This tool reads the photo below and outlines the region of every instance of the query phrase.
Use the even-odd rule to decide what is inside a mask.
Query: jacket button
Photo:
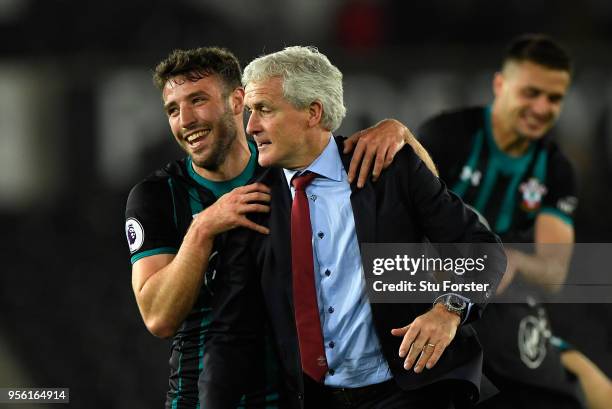
[[[302,393],[298,393],[297,396],[298,400],[302,400],[304,399],[304,395]]]

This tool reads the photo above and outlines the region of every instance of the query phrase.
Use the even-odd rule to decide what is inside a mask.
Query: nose
[[[549,100],[547,95],[543,94],[542,94],[535,100],[532,106],[532,108],[536,114],[544,116],[549,114],[551,111],[552,106]]]
[[[188,106],[183,106],[180,110],[180,124],[181,128],[186,129],[190,129],[197,121],[192,108]]]
[[[255,112],[252,112],[249,117],[247,125],[246,130],[249,135],[257,135],[261,130],[261,125],[257,115]]]

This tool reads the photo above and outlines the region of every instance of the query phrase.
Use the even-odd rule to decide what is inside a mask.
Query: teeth
[[[186,138],[188,142],[192,142],[198,138],[199,138],[208,134],[209,132],[209,130],[205,130],[207,131],[199,131],[194,133],[190,135]]]

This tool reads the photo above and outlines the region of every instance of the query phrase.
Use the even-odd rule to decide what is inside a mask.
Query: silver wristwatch
[[[457,295],[453,294],[444,294],[439,297],[434,301],[434,305],[438,304],[442,304],[448,311],[457,314],[460,318],[462,322],[465,317],[467,310],[468,303],[465,299]]]

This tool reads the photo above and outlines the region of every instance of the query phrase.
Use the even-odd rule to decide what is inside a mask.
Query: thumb
[[[396,328],[391,330],[391,334],[395,336],[401,336],[405,335],[408,330],[410,326],[411,325],[407,325],[407,326],[400,328]]]

